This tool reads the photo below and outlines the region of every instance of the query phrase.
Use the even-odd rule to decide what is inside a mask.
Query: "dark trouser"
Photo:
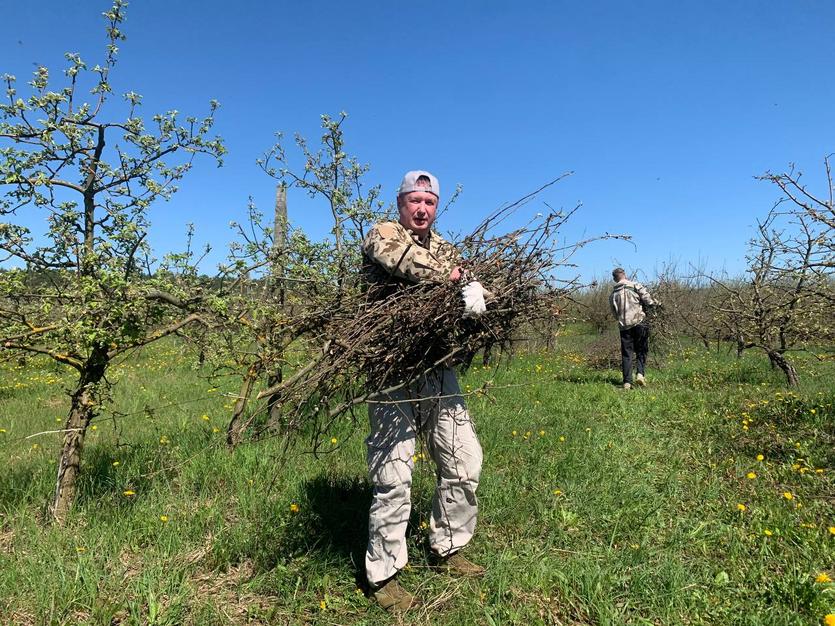
[[[627,329],[620,330],[622,363],[623,382],[632,384],[633,352],[636,357],[638,373],[644,375],[647,354],[648,350],[649,330],[649,326],[644,322]]]

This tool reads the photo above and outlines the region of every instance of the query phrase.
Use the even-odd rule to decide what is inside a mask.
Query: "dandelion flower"
[[[764,460],[764,456],[763,454],[759,454],[756,456],[756,460],[758,461],[762,461]]]
[[[824,625],[827,626],[835,626],[835,614],[829,613],[831,614],[827,614],[824,618]]]
[[[828,529],[830,534],[835,535],[835,526],[830,526]]]
[[[773,535],[773,533],[771,530],[767,529],[766,528],[763,532],[764,535],[769,537]]]
[[[816,576],[815,581],[817,583],[828,583],[832,582],[832,580],[828,574],[824,572],[821,572]]]
[[[741,512],[743,512],[747,510],[747,508],[745,504],[739,503],[737,505],[737,510]]]
[[[295,503],[291,503],[289,508],[291,513],[297,513],[301,510],[298,504],[294,502]]]
[[[160,514],[159,519],[161,522],[166,523],[169,521],[169,517],[166,515],[161,515]]]
[[[112,466],[117,467],[120,465],[120,461],[116,460],[114,462],[113,460]]]
[[[98,428],[97,425],[92,425],[91,428],[91,430],[95,431]]]
[[[209,421],[210,419],[208,415],[206,414],[205,414],[201,416],[201,419],[205,421]]]
[[[541,437],[545,435],[545,431],[544,430],[540,430],[539,432],[539,436],[541,436]]]
[[[789,500],[793,500],[794,499],[794,495],[790,492],[786,491],[787,492],[783,492],[782,495],[785,499]]]
[[[560,436],[559,439],[560,442],[564,442],[565,441],[565,437],[564,436]]]
[[[84,547],[78,546],[80,547],[76,547],[76,551],[77,553],[81,553],[86,552],[86,548]]]
[[[421,529],[425,529],[428,528],[428,523],[424,520],[425,521],[421,521],[420,526]]]
[[[332,437],[330,441],[331,443],[335,445],[337,443],[337,439],[336,437]]]
[[[517,431],[515,430],[512,431],[512,436],[516,437],[515,436],[517,435]]]
[[[562,494],[562,491],[558,489],[554,489],[553,492],[554,495],[558,495],[557,496]]]
[[[321,600],[319,604],[321,610],[325,610],[327,607],[325,600]]]
[[[749,479],[756,479],[757,476],[755,472],[749,472],[745,475]]]
[[[135,495],[135,491],[131,490],[124,490],[123,493],[124,496],[129,497],[133,496]]]

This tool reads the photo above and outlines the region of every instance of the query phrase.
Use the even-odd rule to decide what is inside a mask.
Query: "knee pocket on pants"
[[[368,444],[367,459],[368,463],[369,479],[373,486],[379,489],[389,491],[402,486],[409,490],[412,480],[413,460],[408,450],[398,451],[390,447],[380,448]]]

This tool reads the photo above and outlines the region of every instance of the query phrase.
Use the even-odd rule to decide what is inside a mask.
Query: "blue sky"
[[[368,185],[380,183],[390,199],[405,169],[428,169],[437,175],[446,191],[463,184],[463,197],[438,224],[441,230],[469,231],[487,213],[569,170],[574,175],[545,192],[540,200],[558,208],[584,204],[564,234],[568,241],[605,232],[631,234],[636,246],[606,241],[586,248],[576,258],[583,277],[604,276],[615,263],[650,274],[668,259],[740,272],[752,225],[778,197],[777,190],[753,177],[797,162],[812,183],[821,182],[823,156],[834,151],[835,51],[831,36],[835,4],[827,1],[741,2],[428,2],[418,5],[400,2],[169,2],[137,0],[128,7],[120,60],[113,77],[115,90],[142,93],[146,115],[170,109],[201,116],[213,97],[221,102],[216,128],[230,151],[219,171],[207,159],[197,164],[172,201],[154,207],[152,243],[158,252],[180,248],[187,221],[196,224],[198,241],[212,243],[216,251],[208,263],[218,263],[229,238],[228,221],[241,218],[250,195],[263,210],[271,210],[274,183],[257,168],[254,160],[271,145],[274,131],[318,137],[319,114],[348,111],[347,150],[371,166]],[[58,73],[64,51],[78,51],[91,64],[102,59],[104,2],[3,2],[0,29],[0,72],[14,73],[23,83],[38,61]],[[290,190],[290,219],[314,234],[322,234],[328,222],[325,208]]]

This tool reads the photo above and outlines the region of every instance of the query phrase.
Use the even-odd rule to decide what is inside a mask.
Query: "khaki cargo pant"
[[[474,532],[477,514],[476,494],[482,463],[482,452],[455,375],[451,369],[438,368],[409,387],[395,392],[382,401],[369,403],[370,435],[366,440],[369,475],[374,490],[369,516],[369,539],[365,561],[368,580],[373,585],[390,578],[407,564],[406,529],[410,514],[412,475],[418,432],[425,439],[428,451],[436,466],[437,482],[432,504],[429,540],[430,548],[442,556],[457,551],[470,541]]]

